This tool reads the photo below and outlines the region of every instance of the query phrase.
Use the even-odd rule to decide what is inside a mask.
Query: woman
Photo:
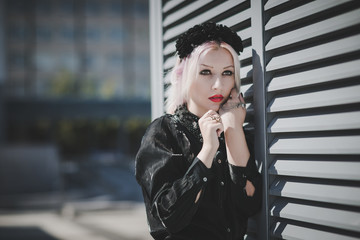
[[[249,138],[242,129],[246,113],[244,101],[238,90],[240,86],[240,69],[238,55],[242,50],[241,38],[227,27],[213,23],[207,23],[195,26],[180,36],[176,43],[177,55],[177,62],[170,74],[170,85],[167,91],[167,114],[153,121],[148,128],[143,138],[141,146],[136,157],[136,178],[142,188],[150,232],[154,239],[242,239],[246,231],[248,217],[254,214],[261,208],[261,176],[258,172],[253,156],[248,147]]]

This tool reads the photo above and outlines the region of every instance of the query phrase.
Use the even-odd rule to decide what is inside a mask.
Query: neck
[[[191,103],[193,102],[189,102],[187,105],[187,107],[188,111],[200,118],[207,112],[205,111],[200,111],[202,110],[195,106],[197,105],[193,104]]]

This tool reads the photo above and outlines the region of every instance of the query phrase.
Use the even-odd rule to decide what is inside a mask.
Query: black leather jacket
[[[227,161],[226,149],[223,134],[219,139],[220,145],[211,168],[209,169],[196,157],[202,146],[202,139],[198,124],[198,117],[187,111],[185,106],[178,108],[174,115],[165,115],[153,121],[149,126],[144,136],[136,158],[136,179],[142,188],[150,232],[154,239],[212,239],[242,239],[246,231],[248,217],[253,215],[260,210],[262,195],[261,176],[258,172],[251,149],[253,145],[246,136],[251,155],[246,168],[231,165]],[[256,189],[254,196],[248,197],[244,189],[247,179],[253,183]],[[195,199],[201,190],[200,198],[195,204]]]

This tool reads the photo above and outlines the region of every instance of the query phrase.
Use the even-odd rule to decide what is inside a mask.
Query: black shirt
[[[219,239],[242,239],[246,231],[248,217],[255,214],[261,208],[261,176],[257,170],[251,149],[252,144],[247,136],[248,145],[250,149],[251,156],[246,167],[234,166],[227,162],[226,148],[223,134],[219,139],[220,145],[213,161],[212,167],[209,169],[196,157],[202,146],[202,138],[198,124],[199,118],[191,113],[184,106],[177,109],[174,115],[165,115],[153,121],[149,126],[144,136],[136,158],[136,178],[142,188],[151,235],[157,240],[168,239],[210,239],[214,240]],[[251,181],[256,188],[254,196],[248,197],[244,189],[247,179]],[[200,199],[195,202],[197,195],[201,191]]]

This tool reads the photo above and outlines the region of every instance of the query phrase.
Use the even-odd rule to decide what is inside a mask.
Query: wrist
[[[225,135],[229,135],[238,134],[245,135],[244,132],[242,123],[235,123],[237,124],[226,126],[225,124],[224,127],[224,133]]]
[[[211,148],[204,146],[203,147],[200,151],[197,156],[198,159],[204,163],[207,168],[211,168],[213,159],[215,155],[217,149],[216,148],[214,152],[214,148]]]

